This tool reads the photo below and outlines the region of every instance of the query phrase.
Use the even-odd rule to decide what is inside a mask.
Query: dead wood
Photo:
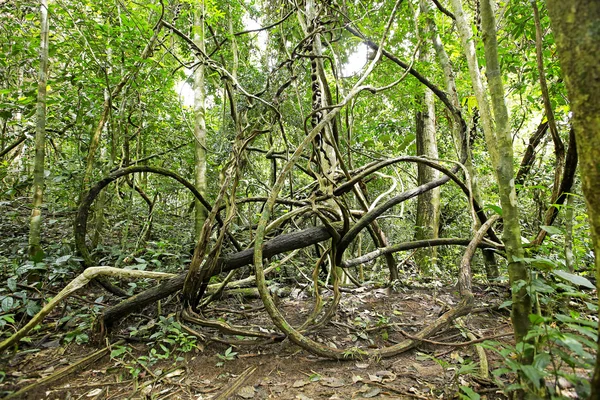
[[[138,294],[107,310],[104,314],[103,319],[105,326],[110,326],[123,317],[150,304],[182,289],[186,276],[186,272],[174,278],[163,282],[159,285]],[[266,242],[263,251],[264,258],[269,258],[278,254],[310,246],[330,238],[331,236],[327,228],[323,226],[318,226],[305,229],[301,231],[278,236]],[[233,254],[221,257],[213,273],[215,275],[233,270],[252,263],[253,261],[254,249],[248,249]],[[341,225],[333,225],[341,231]]]

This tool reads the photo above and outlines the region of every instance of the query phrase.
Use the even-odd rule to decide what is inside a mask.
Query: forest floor
[[[161,318],[154,305],[123,320],[103,338],[94,333],[94,319],[102,310],[103,305],[114,305],[119,300],[104,293],[100,287],[92,285],[80,291],[52,312],[17,350],[0,354],[0,398],[32,385],[31,389],[15,397],[22,399],[196,399],[223,398],[252,399],[340,399],[362,398],[429,399],[468,398],[469,389],[479,397],[491,399],[506,398],[491,378],[483,378],[479,371],[480,360],[475,345],[457,346],[456,342],[468,342],[467,332],[477,338],[493,337],[496,342],[509,344],[512,340],[509,312],[497,307],[508,298],[508,289],[502,286],[474,287],[475,307],[472,313],[429,339],[452,344],[445,345],[423,342],[411,350],[391,358],[353,361],[332,361],[313,356],[287,340],[272,344],[251,344],[231,347],[226,343],[196,341],[188,336],[175,321],[177,296],[160,304]],[[394,292],[372,285],[344,292],[337,312],[329,324],[309,336],[316,341],[343,349],[379,348],[400,342],[421,330],[459,300],[455,287],[421,286],[414,280]],[[222,299],[214,309],[205,311],[206,317],[248,327],[274,328],[259,299],[230,298]],[[0,212],[0,258],[6,263],[17,258],[27,239],[26,210],[12,213]],[[304,322],[312,310],[314,299],[308,290],[294,289],[289,296],[279,298],[279,306],[288,321],[296,326]],[[68,218],[49,218],[48,235],[56,243],[69,242]],[[79,368],[74,368],[79,362],[105,346],[111,344],[105,355],[92,363]],[[489,372],[502,366],[502,359],[496,352],[486,349]],[[48,293],[36,293],[22,283],[18,283],[31,301],[39,300]],[[9,265],[3,265],[3,282],[10,276]],[[4,340],[13,328],[8,324],[2,328]],[[24,313],[14,317],[20,324],[28,318]],[[223,392],[237,385],[231,397],[223,396]],[[54,379],[63,368],[69,372],[58,379]],[[193,327],[209,336],[215,333]],[[127,345],[114,345],[123,338]],[[7,288],[0,288],[0,294],[8,294]],[[220,337],[224,340],[241,339]]]
[[[143,343],[129,343],[130,356],[111,358],[107,355],[91,365],[48,385],[43,385],[18,398],[29,399],[73,399],[82,398],[111,399],[204,399],[215,398],[235,382],[246,370],[247,377],[233,398],[254,399],[335,399],[368,398],[428,399],[457,397],[459,385],[469,387],[483,398],[505,398],[493,382],[478,375],[478,356],[473,345],[461,347],[424,343],[410,351],[388,359],[366,359],[358,361],[331,361],[313,356],[286,340],[276,344],[239,346],[227,357],[228,345],[214,342],[196,346],[192,351],[180,355],[184,360],[175,361],[175,355],[170,355],[164,360],[157,360],[146,369],[137,362],[150,354],[150,346]],[[427,291],[415,289],[389,295],[377,288],[356,294],[346,295],[334,320],[312,337],[318,341],[345,347],[359,346],[370,347],[390,345],[404,339],[403,332],[414,334],[444,311],[440,303],[453,304],[458,300],[448,291],[440,291],[435,297]],[[30,351],[25,347],[9,358],[3,357],[1,369],[6,373],[1,392],[14,391],[55,373],[62,368],[73,364],[99,349],[102,345],[64,344],[64,333],[51,329],[51,322],[46,331],[33,334]],[[464,337],[467,331],[480,338],[511,332],[507,312],[482,311],[503,297],[504,293],[479,292],[477,304],[479,312],[463,318],[464,328],[450,327],[432,338],[436,341],[453,343],[470,340]],[[231,298],[210,316],[225,319],[230,323],[266,327],[273,326],[258,300],[243,305]],[[300,320],[312,307],[310,300],[290,298],[281,301],[280,306],[290,321]],[[112,331],[108,339],[113,343],[126,335],[130,325],[148,324],[149,319],[133,315]],[[491,370],[500,367],[501,360],[495,352],[486,351]],[[46,319],[56,321],[62,316],[58,313]],[[140,371],[136,379],[132,379],[132,370]]]

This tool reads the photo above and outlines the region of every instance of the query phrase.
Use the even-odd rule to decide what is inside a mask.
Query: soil
[[[388,359],[366,359],[355,361],[333,361],[315,357],[287,340],[273,344],[232,346],[233,355],[223,361],[229,345],[216,342],[200,343],[188,353],[173,352],[168,359],[157,361],[146,370],[136,361],[150,354],[150,344],[129,342],[131,356],[106,357],[60,380],[34,389],[20,397],[24,399],[89,399],[199,399],[222,398],[249,399],[336,399],[369,398],[411,399],[456,398],[461,385],[468,387],[485,399],[506,398],[491,379],[480,378],[477,366],[467,374],[458,374],[459,369],[472,362],[479,363],[474,345],[456,347],[424,343],[412,350]],[[452,290],[439,290],[434,297],[432,290],[413,288],[400,293],[389,293],[384,289],[371,288],[344,294],[337,314],[331,322],[311,338],[339,348],[388,346],[404,339],[403,332],[413,335],[443,312],[445,307],[455,305],[458,300]],[[4,394],[22,388],[74,363],[102,347],[98,345],[64,345],[59,339],[64,336],[64,331],[33,335],[29,351],[25,348],[2,361],[6,376],[0,389]],[[467,331],[479,338],[511,333],[508,312],[492,311],[506,294],[504,289],[487,292],[476,289],[476,312],[463,318],[464,327],[450,326],[431,340],[453,343],[470,340],[465,337]],[[258,300],[242,303],[236,299],[223,300],[216,311],[206,311],[206,317],[223,319],[232,324],[272,328],[272,323]],[[280,307],[290,322],[301,323],[312,310],[312,298],[297,290],[291,296],[280,300]],[[133,315],[114,328],[106,340],[113,343],[127,336],[131,326],[146,326],[155,324],[155,316]],[[497,353],[487,350],[491,370],[501,365]],[[237,383],[241,383],[230,397],[217,397]],[[142,370],[134,380],[130,371],[136,368]],[[210,329],[194,327],[207,335]],[[495,340],[511,341],[511,335]],[[222,340],[237,338],[220,336]]]

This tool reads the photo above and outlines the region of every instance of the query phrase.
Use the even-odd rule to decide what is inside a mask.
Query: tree
[[[496,25],[492,2],[488,0],[481,0],[482,31],[486,64],[486,74],[488,79],[491,105],[484,87],[478,64],[471,28],[466,19],[461,0],[451,0],[462,44],[467,60],[472,83],[480,110],[488,149],[498,185],[504,223],[503,239],[505,243],[509,266],[509,277],[512,289],[512,309],[511,314],[517,342],[522,342],[528,333],[530,325],[529,316],[531,309],[531,302],[526,285],[529,279],[527,268],[523,261],[524,253],[521,242],[519,212],[514,183],[513,156],[512,138],[510,134],[510,124],[504,96],[504,91],[497,50]],[[523,362],[531,362],[531,352],[527,352],[523,357]]]
[[[195,184],[199,191],[203,196],[207,196],[207,174],[206,135],[207,133],[205,116],[206,112],[205,101],[206,95],[204,66],[201,61],[196,64],[194,74],[194,137],[195,159]],[[200,51],[205,52],[205,7],[204,2],[199,2],[194,11],[194,41]],[[195,206],[194,227],[195,225],[195,238],[199,239],[203,225],[206,219],[207,211],[199,201],[196,201]]]
[[[429,89],[424,87],[424,92],[416,102],[419,109],[416,113],[416,151],[417,155],[426,157],[434,160],[438,159],[438,152],[436,134],[436,111],[434,93]],[[415,234],[415,240],[430,239],[435,239],[439,237],[440,204],[440,188],[435,188],[418,197]],[[417,253],[416,262],[423,267],[433,267],[434,272],[437,268],[437,249],[433,247]],[[417,180],[419,185],[438,179],[440,174],[436,169],[422,165],[417,166],[418,175]],[[420,61],[429,62],[432,54],[428,43],[424,42],[419,53]],[[428,6],[421,1],[420,10],[425,15],[428,11]],[[421,32],[421,36],[427,36],[427,32]],[[424,31],[431,27],[428,25]]]
[[[600,38],[600,3],[594,0],[577,0],[566,2],[555,0],[546,0],[559,55],[563,75],[566,83],[573,114],[573,122],[581,168],[582,186],[589,215],[592,240],[595,256],[597,292],[600,292],[600,159],[600,56],[598,49]],[[596,366],[591,384],[592,392],[590,399],[600,399],[600,352],[597,348]],[[598,336],[600,339],[600,323]]]
[[[40,261],[43,257],[43,251],[41,245],[42,215],[42,208],[45,180],[44,173],[46,122],[46,96],[48,67],[49,41],[48,37],[49,29],[47,0],[40,0],[40,26],[41,30],[40,39],[40,61],[38,83],[38,95],[36,111],[36,124],[35,147],[34,170],[32,211],[30,224],[29,247],[29,254],[31,258]]]

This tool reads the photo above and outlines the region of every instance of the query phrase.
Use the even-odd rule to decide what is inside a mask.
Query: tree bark
[[[435,130],[436,121],[435,114],[435,105],[433,93],[426,87],[422,99],[423,109],[417,112],[416,119],[416,137],[417,155],[434,159],[438,159],[438,154]],[[440,186],[420,195],[417,200],[417,210],[415,240],[438,239],[440,214]],[[437,251],[434,246],[417,252],[415,256],[418,265],[434,270],[437,265]],[[439,178],[439,171],[418,163],[418,184],[421,185]]]
[[[46,123],[46,112],[48,61],[48,55],[49,41],[48,37],[49,29],[47,0],[40,0],[40,26],[41,30],[40,57],[40,67],[38,81],[38,92],[36,118],[35,152],[34,167],[33,194],[32,215],[31,213],[29,240],[29,246],[28,251],[30,258],[40,261],[43,257],[43,251],[41,245],[42,213],[41,207],[43,202],[44,186],[45,133]]]
[[[600,290],[600,220],[600,140],[600,54],[597,47],[600,42],[600,2],[593,0],[574,0],[566,2],[558,0],[547,0],[547,5],[558,51],[558,55],[570,100],[578,152],[581,168],[582,187],[588,211],[592,242],[595,254],[596,280],[598,291]],[[590,399],[600,399],[600,353],[597,353],[596,365],[591,384],[592,391]]]
[[[493,118],[489,102],[479,70],[471,28],[465,17],[461,0],[451,0],[462,44],[467,60],[472,83],[480,110],[488,149],[498,184],[504,222],[503,240],[505,244],[508,259],[509,279],[513,288],[511,317],[515,331],[516,342],[522,342],[527,334],[530,324],[528,316],[531,309],[531,301],[526,289],[526,285],[520,285],[519,290],[513,287],[518,284],[529,280],[529,274],[525,264],[521,260],[524,254],[521,242],[518,207],[514,184],[513,153],[509,119],[504,97],[504,92],[498,60],[495,18],[490,0],[481,0],[482,24],[488,83],[490,87],[491,101],[494,113]],[[526,354],[521,361],[530,363],[530,354]]]
[[[206,140],[205,97],[204,65],[200,63],[194,73],[194,132],[195,154],[195,186],[202,195],[206,197],[207,188],[206,171],[207,167],[206,156]],[[200,1],[194,14],[194,41],[204,54],[205,51],[204,38],[205,38],[204,19],[204,3]],[[194,217],[195,239],[199,239],[203,226],[207,216],[207,211],[199,201],[195,199],[195,213]]]

